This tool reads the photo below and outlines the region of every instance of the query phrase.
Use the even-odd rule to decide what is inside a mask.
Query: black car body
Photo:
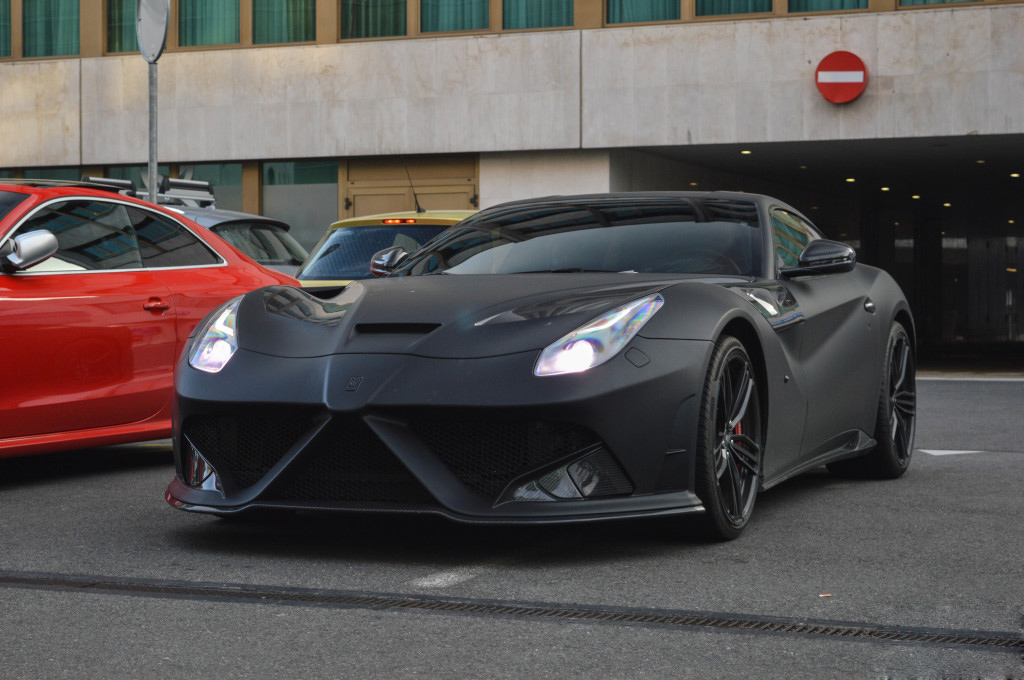
[[[896,477],[909,465],[914,427],[914,329],[910,309],[896,282],[883,271],[856,263],[852,248],[826,239],[799,211],[770,197],[741,193],[658,192],[555,197],[505,204],[486,209],[446,231],[414,253],[381,253],[390,276],[316,292],[277,285],[249,293],[208,317],[179,362],[174,442],[177,471],[165,497],[178,508],[227,515],[259,507],[436,513],[466,522],[560,522],[693,513],[718,539],[738,536],[751,515],[757,492],[823,463],[840,473]]]

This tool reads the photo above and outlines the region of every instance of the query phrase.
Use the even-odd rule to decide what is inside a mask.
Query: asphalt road
[[[849,481],[816,470],[762,494],[747,532],[737,541],[719,545],[695,541],[669,523],[633,522],[565,527],[474,528],[424,518],[302,517],[243,524],[174,511],[162,498],[172,472],[168,442],[0,461],[0,678],[537,678],[1024,678],[1024,381],[919,380],[919,416],[915,458],[907,475],[896,481]]]

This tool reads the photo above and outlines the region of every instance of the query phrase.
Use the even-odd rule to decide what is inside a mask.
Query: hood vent
[[[430,323],[362,323],[355,326],[355,335],[388,334],[425,335],[439,328],[442,324]]]

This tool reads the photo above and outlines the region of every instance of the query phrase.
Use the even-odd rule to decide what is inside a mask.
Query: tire
[[[763,410],[753,365],[742,343],[734,337],[724,335],[715,346],[704,383],[698,427],[698,440],[695,464],[695,490],[706,510],[700,522],[704,535],[714,540],[732,540],[740,535],[751,517],[761,480],[764,433]]]
[[[882,479],[894,479],[902,475],[908,468],[912,455],[916,421],[916,367],[913,345],[904,327],[898,322],[894,322],[890,330],[882,368],[881,385],[874,436],[877,444],[869,453],[857,458],[835,462],[827,466],[830,472],[842,476]]]

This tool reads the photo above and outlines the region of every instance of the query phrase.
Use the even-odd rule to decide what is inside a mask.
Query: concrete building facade
[[[773,193],[804,211],[831,237],[855,244],[862,260],[891,270],[912,299],[923,341],[930,345],[1024,341],[1024,178],[1024,3],[986,2],[862,11],[723,17],[625,25],[609,25],[606,4],[577,0],[574,25],[545,30],[436,33],[375,40],[332,40],[321,11],[315,43],[170,50],[159,59],[159,161],[171,175],[203,177],[204,169],[216,168],[222,205],[289,219],[308,246],[334,218],[411,207],[413,191],[426,207],[463,208],[546,194],[629,190],[734,189]],[[138,53],[110,53],[93,47],[76,56],[0,59],[0,173],[16,177],[113,173],[143,165],[148,157],[147,64]],[[819,93],[814,72],[823,57],[843,49],[862,59],[869,77],[863,94],[849,104],[832,104]],[[317,0],[330,19],[335,4]],[[319,179],[303,181],[308,164]]]

